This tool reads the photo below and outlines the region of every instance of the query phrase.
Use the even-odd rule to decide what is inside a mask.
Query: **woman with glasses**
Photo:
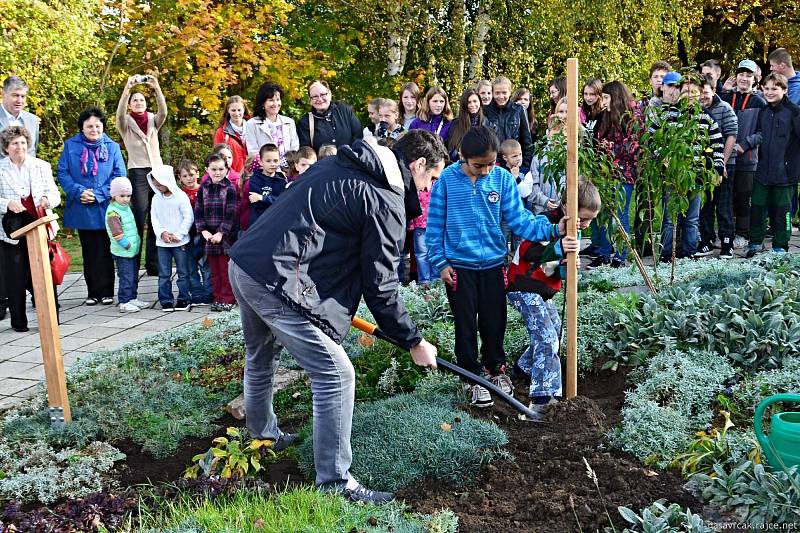
[[[337,146],[350,145],[363,137],[362,126],[350,106],[343,102],[333,102],[330,88],[327,82],[323,80],[314,80],[308,86],[308,94],[312,109],[299,119],[298,133],[301,146],[311,146],[316,152],[323,144],[331,144]]]

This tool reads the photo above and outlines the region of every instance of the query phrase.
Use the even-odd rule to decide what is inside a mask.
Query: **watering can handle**
[[[772,447],[767,436],[763,432],[763,418],[766,408],[770,405],[780,402],[795,402],[800,403],[800,394],[791,394],[785,393],[771,396],[762,400],[757,407],[754,416],[754,431],[761,447],[762,451],[766,456],[770,464],[775,465],[779,464],[774,456]]]

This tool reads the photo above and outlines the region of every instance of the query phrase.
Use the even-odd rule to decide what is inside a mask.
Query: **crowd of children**
[[[561,395],[558,333],[560,321],[550,299],[560,289],[563,258],[580,246],[564,234],[562,191],[553,176],[546,175],[547,159],[534,154],[534,142],[560,143],[567,115],[566,79],[556,77],[549,86],[549,108],[544,135],[540,135],[528,88],[515,88],[502,75],[493,81],[483,80],[461,94],[456,115],[445,90],[436,86],[423,93],[413,81],[403,85],[398,99],[374,98],[366,104],[370,122],[360,133],[366,140],[390,147],[409,130],[423,129],[438,135],[454,162],[437,179],[413,180],[423,214],[407,222],[406,257],[401,257],[397,274],[404,284],[414,277],[422,287],[443,279],[456,326],[456,357],[460,365],[476,373],[485,372],[501,389],[512,392],[502,345],[506,324],[506,297],[524,317],[531,337],[530,347],[518,360],[514,369],[529,378],[532,406],[544,405]],[[618,214],[625,231],[631,233],[629,207],[636,186],[638,143],[647,116],[652,128],[662,127],[686,112],[708,133],[708,142],[690,148],[700,155],[697,162],[719,173],[719,184],[702,207],[700,197],[688,198],[689,209],[680,216],[681,243],[675,247],[680,256],[701,257],[712,254],[718,237],[721,245],[720,257],[732,257],[732,250],[748,246],[748,257],[762,251],[768,216],[773,234],[773,251],[784,251],[788,245],[800,167],[800,80],[785,49],[770,54],[772,72],[762,79],[756,63],[743,59],[733,75],[723,85],[718,62],[703,63],[703,77],[676,73],[667,62],[655,62],[650,71],[651,93],[637,101],[623,82],[590,78],[582,87],[580,134],[611,153],[621,176],[620,188],[628,200]],[[197,163],[186,159],[177,166],[180,188],[169,166],[154,167],[147,178],[155,193],[150,216],[159,249],[159,303],[166,312],[211,304],[214,310],[228,310],[236,303],[228,278],[228,249],[312,164],[337,152],[335,142],[297,148],[280,129],[280,103],[281,87],[268,83],[260,94],[264,126],[255,131],[266,142],[247,145],[248,104],[238,95],[229,99],[201,178]],[[137,299],[134,258],[141,244],[130,208],[130,183],[122,177],[114,181],[106,222],[120,279],[119,304],[122,312],[133,312],[148,304]],[[593,223],[590,268],[606,264],[624,265],[627,250],[614,250],[603,228]],[[591,183],[583,178],[579,187],[579,227],[586,228],[600,212],[599,193]],[[475,385],[472,390],[472,402],[479,407],[492,404],[487,390]],[[668,221],[663,229],[664,260],[670,260],[672,229]],[[177,272],[177,298],[170,284],[173,262]],[[330,89],[316,80],[310,87]],[[683,99],[699,107],[679,105]]]

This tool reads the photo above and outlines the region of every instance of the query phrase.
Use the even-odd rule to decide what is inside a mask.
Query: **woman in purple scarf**
[[[102,111],[95,107],[90,107],[81,113],[78,119],[78,125],[80,132],[66,141],[57,168],[57,177],[66,195],[66,205],[64,213],[64,226],[77,230],[81,244],[85,276],[88,292],[85,305],[112,304],[114,291],[114,266],[110,250],[110,242],[105,226],[105,213],[110,200],[110,184],[113,178],[126,175],[126,168],[119,145],[105,134],[106,118]]]

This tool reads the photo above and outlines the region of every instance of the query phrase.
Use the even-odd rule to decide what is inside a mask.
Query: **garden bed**
[[[468,409],[474,417],[492,420],[507,432],[509,440],[506,449],[513,454],[514,460],[493,463],[484,468],[473,484],[461,488],[431,481],[405,489],[398,494],[417,512],[428,512],[445,507],[453,510],[459,518],[460,532],[538,532],[597,531],[609,525],[609,514],[618,529],[625,523],[616,510],[622,505],[639,510],[662,498],[699,512],[702,504],[684,489],[682,477],[671,472],[656,472],[629,455],[610,449],[606,444],[605,433],[620,422],[620,412],[627,386],[625,372],[605,373],[589,376],[579,384],[579,397],[552,406],[544,422],[536,423],[518,420],[516,411],[497,401],[492,409]],[[585,459],[596,475],[600,493],[588,475]],[[523,402],[525,388],[518,386],[516,396]]]

